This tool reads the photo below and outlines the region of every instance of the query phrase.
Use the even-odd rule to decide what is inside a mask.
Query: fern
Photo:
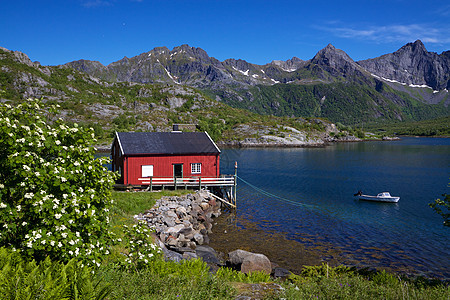
[[[52,261],[48,258],[38,264],[34,261],[27,261],[21,257],[19,253],[8,250],[4,248],[0,248],[0,295],[6,299],[15,299],[19,300],[34,299],[65,299],[70,300],[87,299],[98,300],[105,299],[111,291],[110,286],[102,284],[101,280],[94,282],[92,277],[91,269],[82,265],[81,263],[73,259],[66,264]]]

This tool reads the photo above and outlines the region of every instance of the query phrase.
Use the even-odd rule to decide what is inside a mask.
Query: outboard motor
[[[353,195],[356,196],[361,196],[362,195],[362,191],[360,190],[355,194]]]

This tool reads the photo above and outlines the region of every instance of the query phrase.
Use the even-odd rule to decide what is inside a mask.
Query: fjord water
[[[334,259],[341,263],[358,267],[381,268],[412,274],[450,279],[450,228],[443,226],[443,219],[427,205],[446,193],[450,193],[448,186],[450,181],[450,139],[438,138],[418,138],[408,137],[398,141],[380,141],[336,144],[323,148],[223,149],[221,156],[221,173],[234,174],[234,161],[238,162],[238,177],[265,191],[264,194],[239,179],[237,192],[238,208],[236,214],[237,226],[246,226],[242,220],[250,220],[262,230],[282,232],[286,238],[297,241],[309,249],[334,249],[333,254],[325,251],[319,255],[324,262]],[[389,191],[392,195],[401,197],[398,203],[379,203],[356,200],[353,194],[360,190],[366,194],[375,195],[380,192]]]

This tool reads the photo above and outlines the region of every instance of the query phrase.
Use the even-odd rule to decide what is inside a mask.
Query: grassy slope
[[[334,122],[340,122],[346,124],[356,124],[371,121],[388,122],[400,119],[407,121],[429,119],[449,115],[449,108],[441,104],[429,105],[416,101],[406,93],[395,91],[387,85],[382,85],[378,90],[370,86],[356,83],[342,82],[333,82],[335,83],[302,85],[292,84],[278,84],[270,86],[259,86],[249,89],[255,99],[250,100],[243,96],[244,100],[237,101],[231,98],[224,101],[235,107],[246,108],[261,114],[273,114],[279,116],[325,117]]]

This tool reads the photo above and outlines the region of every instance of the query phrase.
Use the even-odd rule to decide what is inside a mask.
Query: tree
[[[443,194],[443,200],[439,199],[436,199],[435,202],[429,204],[429,206],[435,210],[435,212],[436,212],[442,216],[444,220],[444,226],[450,226],[450,194]]]
[[[76,256],[89,264],[99,266],[101,257],[109,252],[108,248],[113,241],[108,229],[108,213],[111,203],[111,189],[116,175],[104,168],[105,159],[96,159],[94,155],[96,150],[92,145],[96,142],[93,129],[80,127],[76,124],[66,125],[61,119],[51,120],[58,110],[54,107],[46,107],[40,100],[29,100],[14,107],[4,103],[0,107],[0,245],[15,249],[37,260],[41,260],[48,256],[63,261],[67,261]]]

